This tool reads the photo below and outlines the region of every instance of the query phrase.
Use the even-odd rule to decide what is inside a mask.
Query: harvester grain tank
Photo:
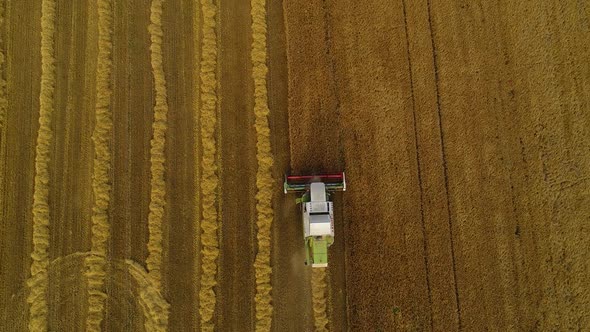
[[[306,254],[305,264],[314,267],[327,267],[328,263],[328,248],[334,241],[334,215],[333,202],[331,198],[333,192],[346,190],[345,174],[344,172],[337,174],[309,175],[294,175],[285,177],[284,186],[284,190],[285,194],[293,192],[302,194],[296,200],[296,204],[301,204],[302,220]]]

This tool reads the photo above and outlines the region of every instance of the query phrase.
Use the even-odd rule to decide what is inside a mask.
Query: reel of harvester
[[[308,175],[295,175],[285,176],[284,187],[284,193],[286,194],[292,192],[304,192],[308,190],[310,185],[315,182],[320,182],[324,183],[327,190],[330,191],[345,191],[346,189],[345,173],[343,171],[342,173],[332,174]]]

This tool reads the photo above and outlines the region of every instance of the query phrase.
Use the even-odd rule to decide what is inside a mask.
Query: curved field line
[[[157,289],[153,279],[141,265],[134,261],[128,259],[126,260],[114,260],[111,265],[112,269],[107,277],[113,282],[117,282],[124,279],[123,272],[127,272],[133,279],[136,283],[133,291],[138,293],[134,297],[142,311],[144,320],[144,326],[146,331],[166,331],[167,325],[166,317],[170,306]],[[95,255],[91,252],[77,252],[69,255],[60,257],[50,262],[47,269],[55,272],[76,264],[78,260],[81,260],[81,264],[85,264],[86,259]],[[63,273],[70,274],[75,272],[66,269]],[[18,293],[16,297],[22,296]],[[39,280],[34,281],[39,283]]]
[[[154,79],[155,95],[153,134],[150,151],[151,159],[151,187],[148,220],[149,237],[148,246],[148,256],[146,262],[150,276],[154,279],[157,289],[161,291],[162,242],[162,221],[164,213],[165,199],[165,182],[164,178],[165,166],[165,157],[164,150],[167,127],[167,115],[168,111],[166,82],[162,62],[162,38],[163,34],[161,21],[162,11],[162,0],[153,0],[151,4],[149,29],[151,43],[150,48],[152,71]]]
[[[268,70],[266,62],[267,51],[266,40],[266,0],[251,0],[252,32],[253,40],[252,44],[251,57],[253,68],[254,92],[255,102],[254,106],[257,141],[256,145],[258,166],[256,178],[257,190],[256,198],[258,251],[254,263],[256,282],[255,309],[256,313],[256,330],[268,331],[271,327],[272,314],[271,293],[272,288],[270,278],[272,270],[270,264],[270,245],[271,226],[273,221],[274,213],[271,203],[271,198],[273,194],[273,181],[271,171],[273,163],[270,141],[270,132],[268,120],[269,109],[266,82],[266,77]]]
[[[326,277],[326,268],[312,268],[312,286],[313,308],[315,331],[328,331],[327,325],[328,325],[326,293],[327,286]]]
[[[219,254],[219,241],[217,231],[219,227],[219,219],[216,201],[219,185],[218,167],[216,161],[216,144],[215,132],[217,121],[217,79],[216,75],[217,63],[217,46],[216,23],[217,8],[212,0],[201,0],[201,7],[203,18],[202,42],[200,72],[201,87],[200,100],[201,105],[200,114],[200,128],[202,152],[200,192],[202,205],[201,209],[202,217],[200,225],[202,230],[201,239],[201,275],[199,295],[199,311],[201,319],[201,330],[211,332],[214,328],[213,316],[216,303],[215,293],[212,288],[217,285],[216,277],[217,273],[217,261]]]
[[[129,272],[137,282],[139,286],[139,303],[144,314],[145,321],[144,325],[146,331],[167,331],[169,306],[168,302],[163,298],[159,289],[160,285],[156,283],[155,279],[150,276],[139,264],[131,260],[125,260]]]
[[[33,246],[31,270],[31,276],[27,283],[29,288],[29,294],[27,300],[30,305],[29,330],[34,331],[46,331],[48,310],[46,298],[48,283],[47,274],[49,262],[48,252],[49,244],[49,206],[48,202],[49,194],[49,173],[50,149],[53,144],[53,134],[51,128],[52,115],[54,111],[55,69],[54,44],[56,2],[52,0],[43,0],[42,4],[41,27],[41,62],[42,66],[40,98],[39,127],[36,145],[35,170],[33,200]]]
[[[106,270],[107,241],[110,235],[108,215],[108,209],[110,200],[111,188],[109,173],[111,168],[111,153],[109,145],[109,141],[112,134],[112,113],[110,109],[112,90],[111,86],[112,66],[111,56],[112,52],[112,44],[113,18],[112,5],[109,0],[98,0],[98,46],[96,84],[95,125],[92,137],[94,144],[94,157],[92,184],[94,196],[92,218],[91,254],[85,258],[85,274],[88,284],[88,311],[86,319],[86,326],[88,331],[101,331],[100,324],[104,317],[104,305],[107,295],[104,289]]]

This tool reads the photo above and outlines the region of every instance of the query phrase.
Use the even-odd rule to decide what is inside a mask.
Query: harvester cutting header
[[[337,174],[286,176],[284,183],[284,190],[285,194],[293,192],[303,194],[295,200],[297,204],[301,204],[302,212],[303,230],[305,242],[306,254],[306,265],[310,264],[314,267],[327,267],[328,263],[328,248],[334,241],[334,222],[333,203],[330,196],[333,191],[346,191],[345,173]]]

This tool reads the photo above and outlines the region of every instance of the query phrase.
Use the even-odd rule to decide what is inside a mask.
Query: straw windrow
[[[215,326],[213,320],[216,303],[216,296],[213,288],[217,285],[216,277],[217,273],[217,261],[219,254],[219,241],[217,232],[219,227],[219,219],[217,205],[219,182],[218,167],[216,162],[217,146],[215,131],[217,123],[217,105],[218,101],[216,72],[217,68],[217,41],[216,26],[217,6],[210,0],[201,0],[202,20],[202,42],[200,76],[201,84],[200,107],[201,158],[201,179],[200,186],[202,219],[200,224],[201,228],[201,275],[199,297],[199,310],[201,321],[201,330],[206,331],[213,331]]]
[[[43,0],[42,4],[41,25],[41,82],[39,120],[39,126],[36,144],[35,171],[33,195],[33,246],[31,270],[31,276],[28,281],[29,293],[27,300],[30,306],[29,331],[46,331],[48,310],[46,297],[47,293],[48,281],[47,277],[49,261],[48,251],[49,247],[49,226],[50,222],[49,207],[49,173],[50,153],[53,143],[53,133],[51,129],[51,123],[54,110],[55,71],[54,42],[56,3],[52,0]]]
[[[155,93],[154,120],[152,125],[153,135],[151,142],[151,188],[148,221],[149,236],[148,247],[149,254],[146,262],[150,276],[153,278],[157,289],[161,292],[162,244],[162,223],[164,212],[166,187],[164,178],[165,166],[165,155],[164,150],[167,127],[167,117],[168,109],[166,83],[162,61],[162,38],[163,34],[161,21],[162,11],[162,0],[153,0],[151,6],[149,31],[151,43],[150,50],[152,70],[154,79]]]
[[[268,70],[266,62],[267,53],[266,36],[267,29],[266,20],[266,0],[252,0],[251,5],[252,27],[252,44],[251,57],[253,68],[253,73],[255,102],[254,106],[257,141],[256,145],[258,166],[256,178],[257,191],[256,198],[258,251],[254,263],[256,283],[255,307],[256,315],[256,331],[270,331],[272,317],[271,286],[270,276],[272,271],[270,264],[270,250],[271,246],[270,237],[274,213],[271,203],[271,199],[274,191],[271,170],[273,163],[270,141],[270,132],[268,120],[269,109],[266,82],[266,77]]]
[[[326,312],[327,304],[326,293],[327,287],[326,272],[326,268],[312,268],[312,287],[313,307],[314,323],[316,331],[328,331],[327,327],[328,323],[327,310]]]
[[[93,168],[92,186],[94,195],[94,200],[92,212],[92,218],[91,254],[85,258],[86,276],[88,284],[88,313],[86,319],[86,331],[101,331],[100,325],[104,317],[104,308],[107,295],[104,288],[106,269],[107,242],[110,235],[108,210],[110,201],[111,189],[110,177],[111,163],[111,153],[109,144],[113,125],[112,120],[111,101],[112,89],[111,85],[112,69],[112,26],[113,20],[112,5],[109,0],[98,0],[98,50],[96,82],[95,126],[92,138],[95,156]]]

